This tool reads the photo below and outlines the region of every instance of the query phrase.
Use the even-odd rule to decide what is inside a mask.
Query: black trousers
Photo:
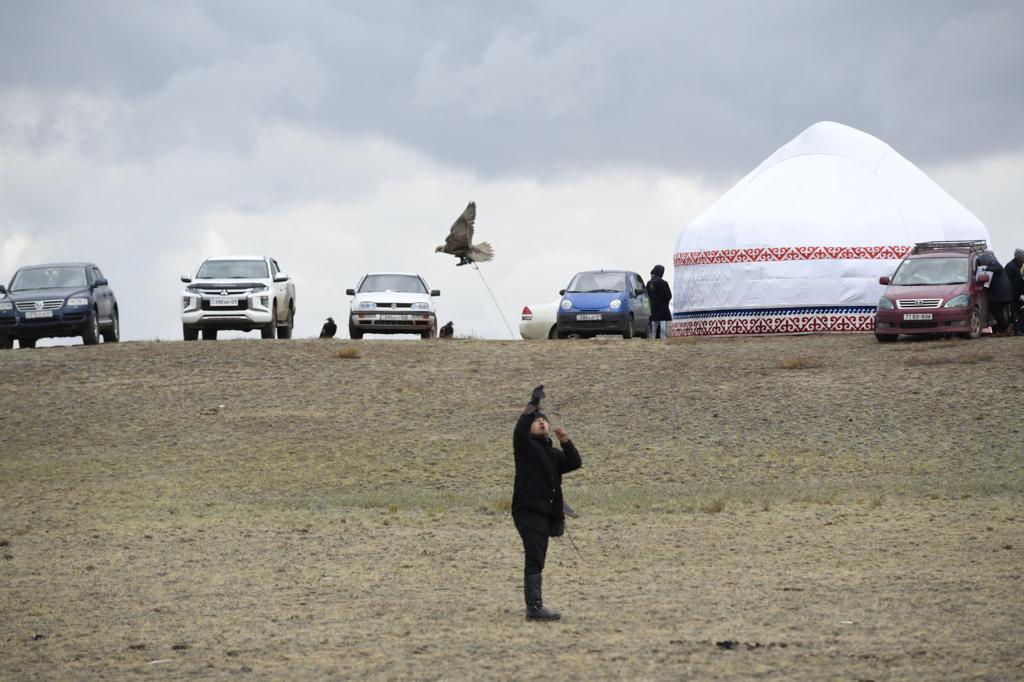
[[[513,516],[514,522],[522,540],[525,554],[524,575],[532,575],[541,573],[544,568],[549,536],[549,528],[547,516],[541,514],[525,511],[518,511]]]

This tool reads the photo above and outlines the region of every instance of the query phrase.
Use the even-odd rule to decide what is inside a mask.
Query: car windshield
[[[894,276],[892,284],[905,286],[926,285],[962,284],[968,282],[968,266],[967,259],[963,257],[945,257],[941,258],[928,258],[908,259],[903,261]]]
[[[566,292],[571,293],[619,292],[624,290],[625,275],[620,272],[585,272],[575,275]]]
[[[359,289],[359,293],[372,292],[399,292],[423,294],[428,293],[421,279],[414,275],[386,274],[366,275]]]
[[[197,279],[243,279],[268,278],[268,266],[264,260],[208,260],[202,264],[197,274]]]
[[[18,271],[13,278],[10,291],[44,289],[73,288],[86,287],[87,283],[86,268],[79,266],[65,266],[61,267],[33,268]]]

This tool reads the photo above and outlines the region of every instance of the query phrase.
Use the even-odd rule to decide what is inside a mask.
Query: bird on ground
[[[452,338],[454,330],[453,323],[452,321],[449,321],[439,329],[439,338]]]
[[[451,227],[450,232],[444,244],[436,247],[435,252],[441,252],[457,256],[460,260],[457,266],[478,262],[490,261],[494,255],[494,250],[488,242],[471,243],[473,235],[476,212],[475,202],[470,202],[467,207]]]
[[[337,331],[337,326],[332,317],[328,317],[327,320],[322,327],[319,338],[324,339],[334,338]]]

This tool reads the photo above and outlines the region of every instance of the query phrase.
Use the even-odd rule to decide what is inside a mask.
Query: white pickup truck
[[[220,329],[248,331],[259,329],[263,339],[291,338],[294,325],[295,309],[295,287],[290,277],[281,271],[276,259],[265,256],[220,256],[209,258],[200,265],[193,277],[187,274],[181,275],[181,281],[187,285],[181,297],[181,316],[184,340],[197,340],[201,330],[204,340],[215,340]]]

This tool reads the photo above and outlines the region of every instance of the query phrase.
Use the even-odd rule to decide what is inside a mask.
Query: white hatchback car
[[[418,334],[425,339],[436,337],[437,331],[436,316],[432,298],[440,295],[440,290],[431,290],[421,275],[409,273],[369,273],[364,275],[355,289],[347,289],[346,294],[352,297],[349,321],[349,334],[352,339],[361,339],[365,333],[380,334]]]
[[[525,339],[557,339],[557,313],[561,297],[551,302],[543,304],[524,306],[519,327],[520,334]]]

